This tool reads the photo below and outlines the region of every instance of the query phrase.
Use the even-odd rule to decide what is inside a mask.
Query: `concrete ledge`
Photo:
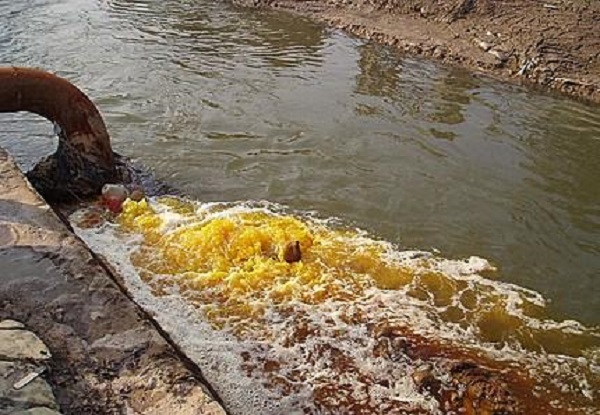
[[[42,376],[52,388],[61,411],[65,414],[192,414],[222,415],[226,413],[204,383],[198,369],[186,362],[150,320],[121,290],[103,266],[32,188],[9,155],[0,148],[0,270],[0,320],[11,319],[18,323],[5,323],[20,330],[20,322],[47,345],[52,357],[46,361],[47,370]],[[45,409],[28,408],[26,413],[44,413]]]

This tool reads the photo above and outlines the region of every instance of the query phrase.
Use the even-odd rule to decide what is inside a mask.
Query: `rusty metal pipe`
[[[87,96],[67,80],[41,70],[27,68],[9,67],[0,69],[0,112],[11,112],[28,111],[39,115],[57,124],[60,129],[59,138],[59,145],[56,153],[48,159],[36,166],[28,176],[40,182],[41,193],[49,193],[53,197],[68,195],[85,197],[98,192],[104,183],[116,179],[115,156],[112,150],[108,133],[99,111]]]

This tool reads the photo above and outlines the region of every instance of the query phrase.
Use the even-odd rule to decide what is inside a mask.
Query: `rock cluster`
[[[59,408],[51,388],[43,378],[47,363],[52,356],[45,344],[32,332],[27,330],[22,323],[12,320],[2,320],[0,324],[0,413],[15,415],[59,415]]]

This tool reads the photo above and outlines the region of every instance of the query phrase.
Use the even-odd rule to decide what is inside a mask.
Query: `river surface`
[[[200,201],[268,200],[325,217],[333,216],[407,249],[438,250],[447,258],[484,257],[497,266],[499,279],[539,291],[549,302],[555,319],[572,318],[589,325],[600,325],[600,108],[538,93],[399,55],[387,48],[358,40],[295,16],[236,8],[225,3],[202,0],[154,1],[24,0],[0,2],[0,64],[46,68],[71,80],[89,94],[104,115],[116,150],[142,162],[163,179]],[[55,147],[52,126],[40,117],[21,115],[1,115],[0,142],[26,168]]]

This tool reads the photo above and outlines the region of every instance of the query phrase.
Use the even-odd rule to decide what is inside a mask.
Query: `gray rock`
[[[8,319],[0,322],[0,330],[9,329],[22,329],[26,327],[21,323],[17,321]]]
[[[0,330],[0,359],[9,360],[28,359],[41,361],[49,359],[51,355],[47,347],[34,333],[24,330]]]
[[[12,386],[17,382],[32,371],[36,370],[35,366],[20,362],[0,362],[0,401],[6,402],[13,411],[9,410],[8,413],[34,406],[45,407],[53,409],[58,409],[52,390],[48,384],[40,377],[37,377],[22,388],[17,390]]]

